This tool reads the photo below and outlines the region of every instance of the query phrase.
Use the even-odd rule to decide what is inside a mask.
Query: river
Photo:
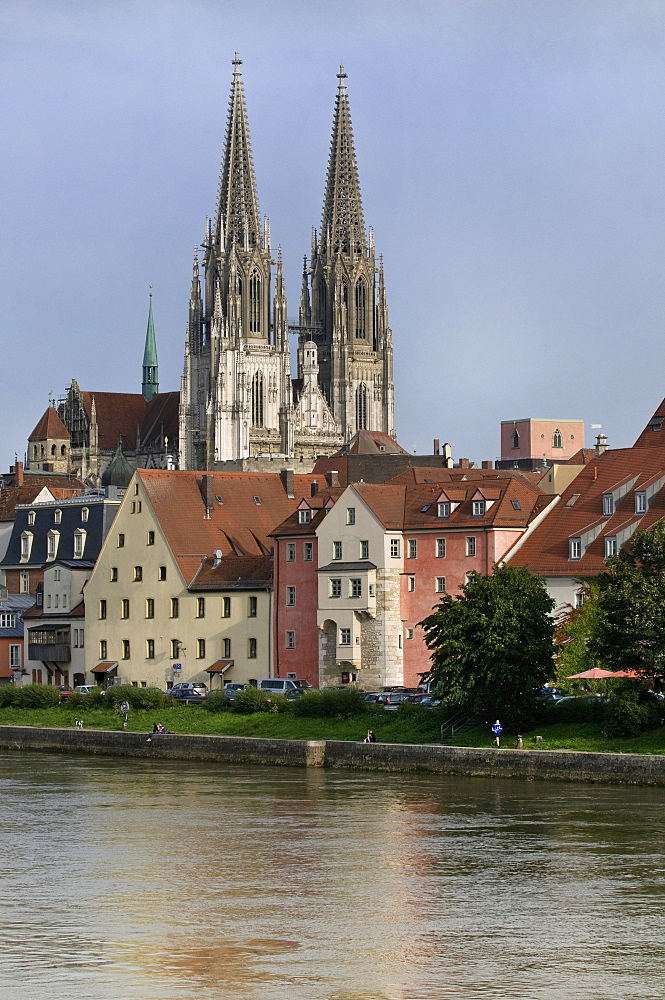
[[[4,1000],[416,1000],[639,1000],[665,994],[662,948],[665,908],[662,849],[665,790],[435,776],[414,776],[20,753],[0,755],[0,819],[4,865],[0,879],[0,997]]]

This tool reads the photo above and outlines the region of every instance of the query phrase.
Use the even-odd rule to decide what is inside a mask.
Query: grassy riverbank
[[[180,734],[225,735],[304,740],[317,739],[360,741],[369,727],[373,729],[379,742],[415,744],[440,742],[439,721],[436,713],[423,709],[410,713],[392,712],[371,708],[364,715],[345,719],[298,718],[289,713],[259,713],[243,715],[229,711],[209,712],[197,705],[175,705],[153,710],[130,712],[128,730],[136,732],[149,732],[156,721],[162,722],[170,732]],[[665,754],[665,726],[636,735],[624,738],[603,736],[603,724],[587,722],[541,725],[523,735],[525,748],[548,750],[566,749],[578,751],[653,754]],[[117,711],[99,707],[86,710],[72,709],[66,703],[46,709],[22,709],[11,706],[0,708],[0,725],[73,728],[77,719],[83,719],[85,729],[119,730],[122,723]],[[479,726],[448,744],[471,747],[492,747],[493,739],[488,726]],[[505,735],[501,744],[508,749],[516,747],[516,736]]]

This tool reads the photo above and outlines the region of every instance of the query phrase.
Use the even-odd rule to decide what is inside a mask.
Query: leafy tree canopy
[[[471,711],[525,717],[533,709],[538,691],[553,674],[553,637],[555,625],[550,615],[555,603],[549,596],[542,578],[535,576],[526,568],[508,565],[495,568],[493,575],[487,577],[473,572],[457,597],[446,594],[432,614],[421,623],[425,633],[425,640],[432,653],[432,666],[427,678],[437,683],[444,696]]]
[[[637,531],[633,537],[630,551],[623,549],[615,556],[608,558],[606,571],[597,577],[597,608],[588,646],[590,654],[600,660],[606,668],[636,670],[650,676],[665,671],[665,523],[659,522],[651,530]]]

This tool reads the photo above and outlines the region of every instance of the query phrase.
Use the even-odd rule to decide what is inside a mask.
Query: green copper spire
[[[155,394],[159,392],[158,375],[158,364],[152,305],[152,291],[150,297],[149,313],[143,361],[143,373],[142,394],[147,401],[150,401]]]

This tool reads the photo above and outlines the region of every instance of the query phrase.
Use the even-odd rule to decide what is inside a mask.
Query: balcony
[[[66,663],[71,662],[71,649],[70,645],[59,643],[50,644],[48,643],[34,643],[28,642],[28,658],[31,660],[52,661]]]

